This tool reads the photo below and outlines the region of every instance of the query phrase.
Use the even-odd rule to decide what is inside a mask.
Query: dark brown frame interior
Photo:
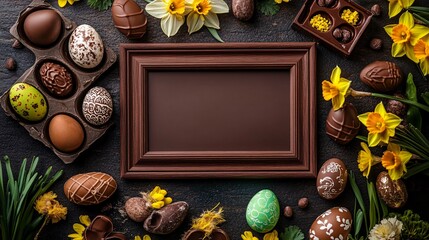
[[[275,178],[298,177],[315,177],[317,165],[316,110],[316,50],[315,43],[256,43],[194,44],[120,44],[120,71],[121,143],[121,177],[129,179],[205,178]],[[286,96],[290,102],[290,116],[289,120],[290,132],[289,150],[281,151],[242,150],[232,151],[188,151],[184,150],[164,151],[150,151],[149,147],[148,100],[148,84],[150,71],[167,71],[171,70],[196,71],[201,69],[218,70],[238,70],[255,69],[272,70],[285,69],[289,70],[290,91]]]

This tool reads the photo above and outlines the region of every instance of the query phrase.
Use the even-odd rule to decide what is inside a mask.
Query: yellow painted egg
[[[32,122],[36,122],[42,120],[46,116],[48,107],[46,99],[40,91],[34,87],[28,84],[24,83],[15,83],[10,89],[9,93],[9,97],[10,103],[13,109],[20,117],[24,119]]]

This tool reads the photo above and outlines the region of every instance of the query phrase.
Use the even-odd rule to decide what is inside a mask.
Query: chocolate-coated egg
[[[113,109],[113,105],[112,98],[109,93],[105,88],[101,87],[95,87],[90,89],[86,95],[83,101],[82,107],[82,111],[85,118],[88,122],[94,125],[101,125],[107,122],[110,118],[112,114]]]
[[[66,97],[72,92],[73,88],[73,80],[71,75],[65,67],[59,64],[51,62],[46,62],[40,67],[39,72],[40,77],[42,83],[51,94],[57,97]]]
[[[158,210],[153,211],[145,221],[143,225],[144,229],[149,232],[155,234],[160,234],[162,235],[169,234],[177,229],[183,222],[188,212],[189,208],[189,204],[183,201],[178,201],[180,202],[175,202],[165,206]]]
[[[9,100],[11,105],[13,109],[18,115],[24,119],[29,121],[36,122],[42,120],[46,116],[47,112],[47,103],[45,98],[41,92],[37,89],[29,84],[23,83],[16,83],[10,88],[9,93]]]
[[[310,228],[309,233],[310,240],[339,240],[343,239],[344,240],[348,239],[348,235],[351,229],[352,225],[352,217],[350,212],[347,208],[341,207],[333,207],[320,215],[315,219]]]
[[[70,37],[68,46],[71,59],[79,66],[86,69],[96,68],[101,62],[103,58],[104,52],[104,47],[103,42],[101,38],[94,28],[88,25],[84,24],[77,27],[72,33]]]
[[[112,19],[117,29],[128,38],[131,39],[141,38],[145,34],[146,30],[147,19],[142,8],[133,0],[115,0],[112,5]]]
[[[53,10],[49,9],[41,9],[43,10],[38,10],[31,13],[25,18],[23,28],[26,36],[30,42],[38,46],[46,47],[52,44],[57,40],[61,33],[62,26],[62,22],[61,18],[57,12]]]
[[[49,123],[49,136],[52,143],[57,149],[63,152],[72,152],[78,149],[82,144],[84,140],[84,135],[85,137],[84,131],[80,123],[72,117],[65,114],[59,114],[54,116]]]
[[[357,116],[357,111],[355,107],[351,104],[345,104],[343,107],[335,111],[333,108],[330,111],[326,120],[326,126],[325,130],[327,135],[336,142],[342,144],[346,144],[353,140],[358,133],[360,126],[360,122]]]
[[[399,67],[395,63],[387,61],[376,61],[369,64],[361,71],[360,76],[361,81],[367,85],[380,92],[386,92],[394,90],[398,88],[402,84],[403,80],[403,76],[401,71]]]
[[[264,189],[255,194],[249,202],[247,206],[246,213],[246,219],[248,224],[253,230],[261,233],[265,233],[271,231],[275,226],[279,218],[280,212],[280,208],[278,200],[276,196],[272,191],[268,189]]]
[[[406,187],[404,183],[401,179],[395,180],[391,179],[387,172],[383,171],[378,176],[376,182],[376,187],[378,195],[386,204],[388,206],[392,208],[400,208],[406,204],[408,198],[408,195]]]
[[[113,195],[117,188],[117,184],[114,178],[106,173],[98,172],[89,172],[75,175],[66,181],[64,185],[64,192],[67,198],[72,202],[79,205],[93,205],[98,204],[108,199]]]
[[[320,196],[325,199],[329,200],[334,199],[340,195],[344,190],[347,184],[348,176],[347,170],[342,160],[335,158],[331,158],[324,163],[318,173],[316,187],[317,185],[317,190]]]

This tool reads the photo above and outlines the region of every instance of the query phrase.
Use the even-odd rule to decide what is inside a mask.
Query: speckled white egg
[[[82,108],[82,112],[86,120],[90,123],[94,125],[102,125],[106,123],[111,118],[113,109],[113,104],[112,97],[106,89],[102,87],[92,87],[85,96],[83,101]]]
[[[104,51],[104,47],[103,42],[101,38],[94,28],[89,25],[84,24],[77,27],[72,33],[69,39],[69,43],[68,47],[70,56],[73,61],[79,66],[86,69],[96,68],[101,62],[103,58]]]

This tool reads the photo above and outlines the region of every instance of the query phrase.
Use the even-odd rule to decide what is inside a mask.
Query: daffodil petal
[[[387,113],[385,118],[384,116],[384,120],[387,128],[394,129],[402,122],[402,119],[394,114],[390,113]]]
[[[169,15],[166,9],[166,7],[165,3],[161,0],[155,0],[147,4],[145,9],[147,13],[156,18],[160,18],[161,19]]]
[[[412,158],[412,154],[410,152],[406,151],[400,151],[399,156],[402,162],[405,164]]]
[[[142,240],[140,236],[136,236],[135,235],[134,240]]]
[[[369,133],[368,136],[368,145],[371,147],[377,146],[380,143],[381,139],[379,135],[377,134],[373,134]]]
[[[91,221],[88,215],[83,215],[79,216],[79,221],[86,226],[89,226],[91,223]]]
[[[337,97],[332,98],[332,103],[334,111],[335,110],[337,110],[343,107],[345,100],[345,99],[344,95],[339,94],[339,95],[335,96]]]
[[[394,43],[392,44],[391,55],[394,57],[401,57],[405,55],[406,54],[405,47],[403,43]]]
[[[408,9],[414,2],[414,0],[402,0],[402,4],[404,8]]]
[[[384,28],[384,29],[389,36],[390,36],[392,35],[393,27],[397,25],[394,24],[389,24],[391,25],[386,25]]]
[[[429,27],[424,26],[424,25],[417,24],[412,28],[411,33],[411,35],[410,42],[412,46],[416,45],[417,42],[422,38],[429,34]]]
[[[196,32],[201,29],[204,24],[204,23],[203,19],[201,19],[199,14],[195,12],[191,12],[187,17],[187,19],[188,33],[191,34],[195,32]]]
[[[395,170],[396,169],[390,169],[392,170],[388,170],[388,173],[391,179],[395,181],[396,180],[400,179],[402,177],[403,173]]]
[[[59,7],[62,7],[60,8],[65,7],[66,3],[67,5],[67,0],[58,0],[58,3]]]
[[[381,102],[377,104],[375,108],[374,112],[379,113],[384,119],[384,117],[387,113],[384,106],[382,102]]]
[[[351,80],[350,82],[349,80],[344,78],[340,78],[340,80],[337,85],[337,87],[340,93],[345,96],[346,95],[348,90],[349,90],[351,84]]]
[[[213,28],[216,29],[220,29],[218,16],[214,13],[213,12],[209,12],[205,17],[204,25],[207,27]]]
[[[402,7],[398,1],[399,0],[391,0],[389,4],[389,18],[391,18],[395,16],[401,12],[402,11]]]
[[[151,240],[151,237],[148,235],[144,235],[143,238],[143,240]]]
[[[211,0],[210,2],[212,7],[211,11],[216,14],[227,13],[229,12],[229,8],[227,4],[222,0]]]
[[[392,143],[389,143],[387,147],[387,150],[390,151],[394,152],[394,153],[398,152],[399,154],[400,150],[400,146],[396,144]]]
[[[73,5],[75,1],[76,0],[68,0],[68,3],[71,5]]]
[[[366,113],[358,115],[358,118],[365,126],[369,115],[369,112]]]
[[[333,84],[337,84],[340,80],[341,73],[341,69],[337,66],[332,70],[330,79]]]
[[[399,23],[404,25],[408,27],[409,29],[413,28],[414,24],[414,19],[411,13],[407,11],[405,12],[400,16]]]
[[[420,64],[419,65],[424,75],[428,75],[429,73],[429,59],[427,58],[420,60]]]
[[[74,225],[73,223],[73,228],[75,231],[76,232],[80,234],[82,234],[85,230],[85,228],[82,224],[76,223]]]
[[[166,17],[161,19],[161,28],[163,31],[168,37],[173,36],[177,33],[180,28],[184,23],[184,22],[183,18],[176,18],[175,16],[168,14]]]

